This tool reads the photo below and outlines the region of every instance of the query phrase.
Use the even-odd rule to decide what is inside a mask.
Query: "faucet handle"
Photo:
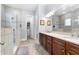
[[[5,43],[4,42],[0,42],[0,45],[4,45]]]

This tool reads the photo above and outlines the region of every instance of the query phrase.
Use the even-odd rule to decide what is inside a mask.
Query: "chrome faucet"
[[[76,32],[74,32],[70,35],[73,37],[75,37],[79,38],[79,34]]]

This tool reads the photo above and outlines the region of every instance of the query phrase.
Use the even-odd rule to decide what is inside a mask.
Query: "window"
[[[67,26],[71,26],[71,19],[69,18],[67,19],[65,19],[65,21],[64,25]]]

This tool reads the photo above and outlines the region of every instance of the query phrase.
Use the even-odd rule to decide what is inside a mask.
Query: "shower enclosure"
[[[4,16],[2,13],[1,26],[1,44],[2,42],[1,49],[1,54],[13,54],[13,50],[14,46],[16,43],[16,36],[15,38],[16,34],[16,16],[15,15],[7,14],[7,12]]]
[[[0,39],[1,53],[3,55],[13,55],[15,51],[15,49],[19,44],[22,40],[27,40],[27,20],[26,22],[27,18],[25,12],[22,11],[17,9],[8,7],[4,5],[1,5],[1,41]]]
[[[2,5],[1,10],[1,42],[0,40],[1,44],[1,54],[4,55],[13,55],[14,50],[15,46],[17,46],[20,40],[20,25],[19,27],[20,22],[17,22],[19,21],[15,19],[18,19],[18,15],[14,13],[14,12],[9,10],[9,8],[6,8],[6,7]]]

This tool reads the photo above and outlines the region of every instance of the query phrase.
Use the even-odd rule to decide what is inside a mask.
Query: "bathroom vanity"
[[[79,55],[79,38],[74,38],[70,36],[65,35],[53,32],[49,33],[45,32],[41,32],[39,33],[40,39],[39,38],[40,42],[40,43],[45,50],[51,55]]]

